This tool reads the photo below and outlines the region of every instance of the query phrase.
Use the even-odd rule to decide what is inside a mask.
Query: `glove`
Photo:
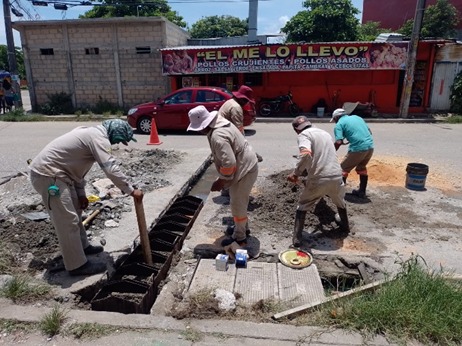
[[[293,173],[291,173],[287,178],[287,180],[295,184],[299,183],[298,182],[298,176]]]

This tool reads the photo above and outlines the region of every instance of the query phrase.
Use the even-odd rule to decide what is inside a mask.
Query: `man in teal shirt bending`
[[[374,149],[374,145],[371,131],[364,120],[360,117],[356,115],[347,115],[344,109],[339,108],[333,112],[331,122],[334,121],[336,124],[334,129],[335,143],[334,143],[336,150],[343,144],[349,144],[348,152],[341,164],[343,180],[345,183],[350,172],[354,167],[360,179],[359,189],[351,191],[353,195],[363,198],[366,198],[366,190],[368,179],[367,165],[372,157]],[[343,142],[346,139],[348,143]]]

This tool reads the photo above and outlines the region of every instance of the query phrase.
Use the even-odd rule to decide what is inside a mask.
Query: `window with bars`
[[[41,48],[40,51],[41,55],[54,55],[54,49],[52,48]]]
[[[151,52],[151,47],[136,47],[136,54],[150,54]]]
[[[85,54],[88,55],[99,55],[99,48],[95,47],[91,48],[85,48]]]

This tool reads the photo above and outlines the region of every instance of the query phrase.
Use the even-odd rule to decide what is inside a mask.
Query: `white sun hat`
[[[216,111],[209,112],[202,104],[190,110],[188,114],[190,122],[190,124],[187,129],[189,131],[201,131],[205,129],[217,116],[218,112]]]
[[[332,114],[332,117],[330,121],[330,122],[334,121],[334,119],[338,118],[346,114],[346,111],[344,110],[345,109],[340,108],[336,109]]]

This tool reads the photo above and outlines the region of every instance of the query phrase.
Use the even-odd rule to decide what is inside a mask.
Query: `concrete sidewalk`
[[[436,123],[444,121],[442,117],[434,117],[430,114],[409,114],[409,118],[400,118],[395,114],[380,114],[380,116],[376,118],[365,118],[366,122],[371,123]],[[290,115],[285,117],[257,117],[256,122],[263,123],[289,123],[294,119]],[[28,89],[22,89],[21,93],[23,108],[27,112],[31,112],[31,103]],[[331,117],[329,113],[326,113],[322,118],[312,114],[305,113],[300,115],[305,115],[314,123],[326,123],[330,122]],[[58,120],[63,119],[68,120],[76,115],[62,115],[60,116],[50,116],[51,119]],[[84,118],[84,115],[80,117]]]
[[[209,346],[215,345],[232,346],[241,345],[264,346],[315,345],[377,345],[394,345],[381,336],[367,339],[356,333],[349,333],[342,330],[306,326],[300,327],[290,325],[222,320],[178,320],[168,317],[145,315],[126,315],[117,313],[75,310],[70,310],[67,315],[67,324],[78,323],[96,324],[110,326],[121,329],[107,336],[94,340],[80,340],[60,335],[54,337],[51,341],[53,345],[152,345],[179,346],[186,345]],[[0,299],[0,319],[16,320],[27,322],[38,322],[52,309],[48,308],[15,305],[4,299]],[[19,339],[17,335],[13,342],[25,345],[40,345],[49,344],[46,337],[37,332],[33,332]],[[0,336],[0,344],[11,344],[12,339],[6,333]]]

